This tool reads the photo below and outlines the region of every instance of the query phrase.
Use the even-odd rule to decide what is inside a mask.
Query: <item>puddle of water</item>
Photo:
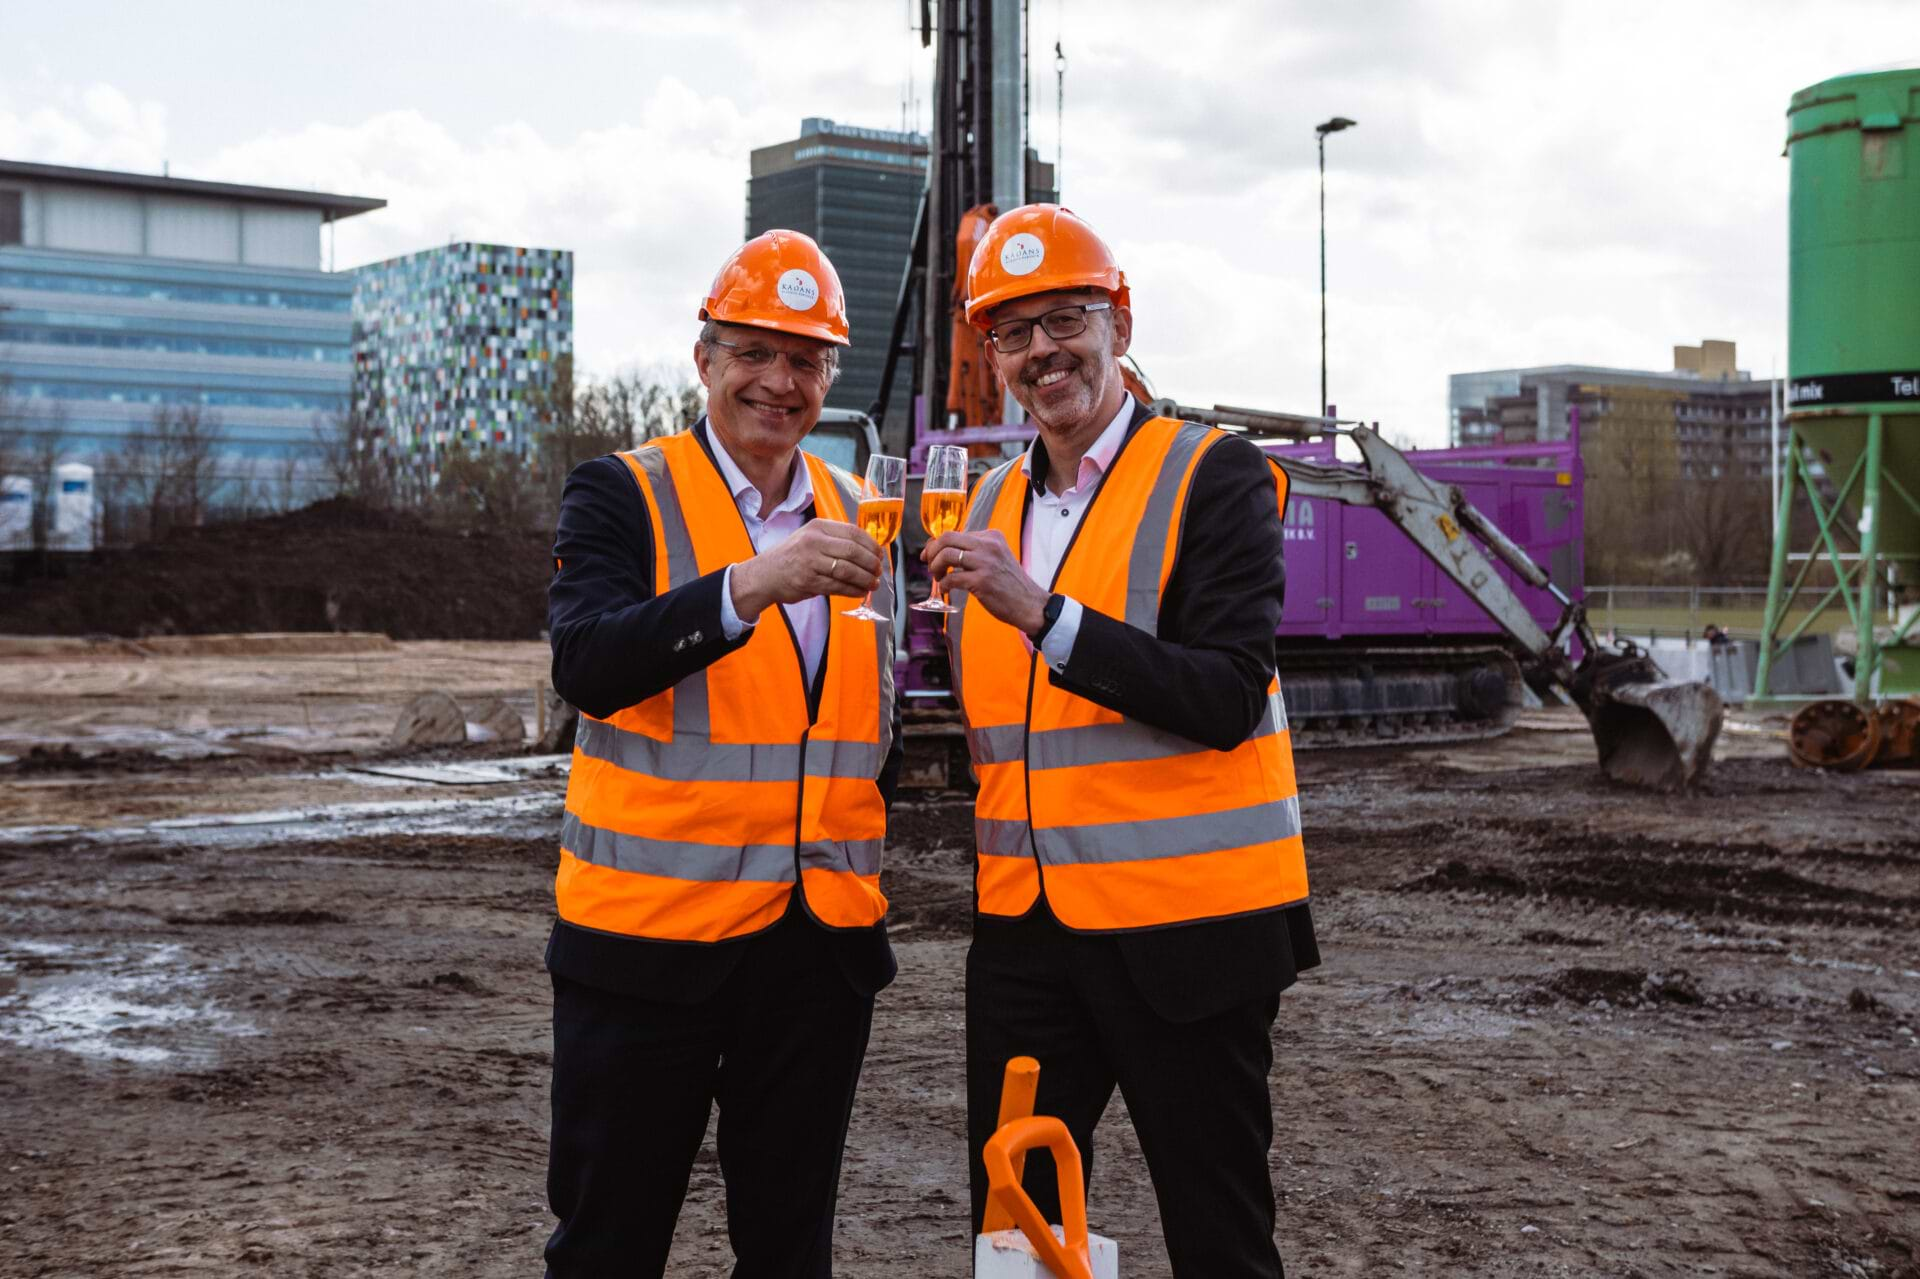
[[[0,1041],[27,1049],[69,1052],[89,1059],[120,1061],[149,1066],[168,1065],[204,1067],[218,1057],[217,1039],[261,1034],[252,1023],[198,996],[206,975],[187,971],[184,947],[177,944],[136,944],[117,951],[89,952],[54,943],[9,940],[0,951]],[[63,971],[39,975],[19,972],[19,960],[27,956],[63,956]]]

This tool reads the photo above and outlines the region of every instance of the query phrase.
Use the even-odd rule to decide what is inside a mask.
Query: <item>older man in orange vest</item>
[[[848,335],[844,295],[833,267],[808,236],[773,230],[747,243],[722,266],[703,308],[694,361],[708,392],[708,414],[687,431],[581,465],[568,480],[559,517],[550,604],[555,690],[583,711],[567,795],[548,962],[555,993],[549,1201],[560,1222],[545,1248],[549,1275],[662,1275],[709,1111],[719,1105],[718,1154],[738,1279],[822,1279],[830,1275],[833,1217],[841,1155],[876,993],[894,974],[878,880],[888,801],[900,761],[890,625],[849,618],[832,600],[873,590],[877,609],[891,609],[882,549],[849,521],[858,504],[856,480],[798,448],[818,417]]]
[[[1155,1184],[1172,1271],[1183,1279],[1270,1279],[1281,1274],[1269,1173],[1271,1033],[1281,991],[1317,962],[1291,753],[1272,649],[1282,601],[1284,477],[1250,444],[1220,431],[1155,416],[1125,392],[1119,361],[1131,339],[1130,291],[1107,246],[1081,219],[1056,205],[1028,205],[997,217],[972,256],[966,317],[984,332],[997,372],[1038,428],[1035,444],[976,485],[963,529],[929,543],[926,559],[952,592],[949,647],[976,775],[976,922],[967,968],[967,1075],[973,1213],[978,1230],[986,1189],[979,1152],[995,1121],[1000,1072],[1008,1057],[1030,1054],[1041,1063],[1035,1112],[1060,1116],[1079,1145],[1090,1180],[1095,1127],[1116,1086],[1122,1092]],[[1059,1221],[1051,1159],[1032,1157],[1025,1181],[1039,1206]]]

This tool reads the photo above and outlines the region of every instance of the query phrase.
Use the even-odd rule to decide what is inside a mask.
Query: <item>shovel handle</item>
[[[1007,1123],[988,1140],[982,1151],[988,1182],[990,1204],[1003,1208],[1029,1241],[1041,1260],[1059,1279],[1092,1279],[1081,1159],[1076,1146],[1062,1121],[1053,1116],[1030,1116]],[[1055,1160],[1065,1240],[1057,1239],[1022,1186],[1013,1160],[1040,1146],[1050,1150]]]

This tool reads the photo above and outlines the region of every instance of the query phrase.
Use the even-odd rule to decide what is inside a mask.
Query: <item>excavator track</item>
[[[1282,646],[1279,653],[1279,677],[1295,746],[1304,750],[1408,743],[1433,744],[1478,740],[1499,736],[1512,727],[1525,699],[1525,684],[1517,661],[1503,648],[1496,645],[1469,646],[1380,646],[1307,649]]]

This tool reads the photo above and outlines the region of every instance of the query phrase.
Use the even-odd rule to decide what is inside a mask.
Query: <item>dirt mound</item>
[[[466,532],[438,527],[408,513],[383,511],[337,497],[285,515],[176,531],[157,542],[125,550],[105,551],[68,569],[63,578],[32,580],[14,590],[0,589],[8,631],[16,634],[144,636],[259,631],[378,631],[399,639],[538,639],[545,617],[545,589],[551,567],[548,536],[531,531]]]

